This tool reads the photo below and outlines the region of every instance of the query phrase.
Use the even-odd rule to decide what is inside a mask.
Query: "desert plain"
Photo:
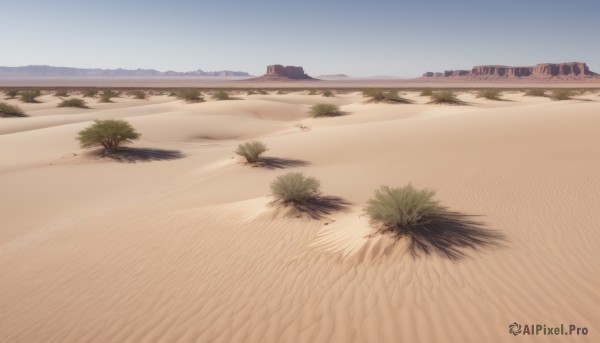
[[[416,90],[400,90],[410,104],[368,103],[360,91],[334,92],[333,96],[310,95],[308,90],[271,91],[266,94],[230,93],[235,100],[217,101],[204,91],[205,102],[187,103],[163,92],[142,100],[123,95],[106,104],[87,97],[88,108],[56,108],[61,99],[46,91],[37,103],[25,104],[16,99],[0,100],[23,108],[27,118],[0,118],[0,342],[471,342],[558,341],[559,337],[515,337],[507,331],[510,323],[571,324],[587,327],[589,335],[563,338],[576,342],[597,342],[600,325],[600,101],[598,89],[582,92],[565,101],[525,96],[522,89],[503,90],[501,101],[477,98],[473,89],[456,90],[461,105],[432,104]],[[471,216],[504,238],[497,244],[460,248],[461,257],[454,259],[439,253],[412,255],[406,241],[375,233],[362,208],[379,185],[400,186],[408,184],[437,191],[436,198],[449,209]],[[322,194],[337,198],[340,205],[313,219],[273,205],[268,185],[280,174],[296,170],[320,180]],[[96,119],[125,119],[142,135],[117,158],[101,157],[92,150],[80,148],[75,136]],[[257,139],[267,144],[266,163],[250,166],[233,152],[240,143]],[[335,103],[344,115],[313,119],[308,110],[316,103]]]

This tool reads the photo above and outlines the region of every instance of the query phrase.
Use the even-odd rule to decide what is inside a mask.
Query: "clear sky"
[[[58,66],[113,68],[147,68],[182,71],[197,70],[241,70],[256,75],[263,74],[267,64],[301,65],[311,75],[344,73],[353,76],[391,75],[405,77],[419,76],[426,71],[442,71],[446,69],[468,69],[479,64],[531,65],[536,63],[577,61],[586,62],[593,71],[600,72],[600,0],[452,0],[407,1],[367,0],[215,0],[207,1],[173,0],[168,1],[114,0],[89,1],[49,0],[3,1],[1,5],[0,31],[1,35],[0,66],[43,64]]]

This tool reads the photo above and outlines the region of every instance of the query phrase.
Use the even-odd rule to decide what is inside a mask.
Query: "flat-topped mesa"
[[[567,79],[580,79],[584,78],[597,77],[598,74],[591,72],[585,63],[577,62],[572,62],[568,63],[563,63],[553,64],[551,63],[539,64],[535,66],[523,67],[519,67],[496,65],[485,65],[473,67],[470,71],[466,70],[450,70],[443,73],[426,72],[422,77],[459,77],[467,79],[490,79],[513,78],[535,78],[548,79],[552,78]]]
[[[305,73],[302,67],[294,66],[285,66],[276,64],[278,65],[271,65],[267,66],[267,72],[260,79],[274,80],[279,79],[306,80],[310,80],[314,79]]]

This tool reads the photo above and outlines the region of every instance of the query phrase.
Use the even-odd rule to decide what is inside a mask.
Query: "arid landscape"
[[[507,331],[510,323],[572,324],[589,329],[589,334],[570,338],[578,342],[596,342],[600,319],[599,215],[600,201],[600,90],[591,83],[569,83],[565,92],[548,83],[529,85],[502,82],[497,90],[483,89],[481,84],[419,80],[389,91],[389,82],[359,81],[329,81],[265,82],[233,81],[225,86],[196,85],[201,101],[186,101],[179,88],[164,84],[114,86],[109,102],[101,102],[103,93],[84,98],[87,85],[58,87],[39,85],[40,94],[29,104],[7,93],[22,84],[5,84],[0,101],[24,113],[0,117],[0,209],[2,221],[0,235],[0,342],[513,342],[516,338]],[[431,189],[449,215],[422,236],[430,250],[414,249],[409,238],[380,232],[364,210],[379,186],[402,187],[409,184],[418,189]],[[98,120],[125,120],[142,136],[113,154],[103,154],[101,148],[81,149],[77,134]],[[320,194],[304,211],[274,201],[271,185],[278,176],[297,171],[320,181]],[[268,149],[255,164],[234,153],[240,144],[260,140]],[[56,107],[69,99],[83,99],[85,107]],[[333,112],[317,114],[316,104],[329,104]],[[539,337],[518,337],[530,341]]]

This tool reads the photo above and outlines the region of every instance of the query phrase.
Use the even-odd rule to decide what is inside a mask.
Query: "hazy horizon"
[[[494,64],[521,66],[541,63],[586,62],[592,71],[600,71],[600,47],[591,43],[600,25],[595,17],[600,10],[600,4],[589,0],[577,0],[570,2],[566,10],[564,2],[548,1],[541,4],[524,3],[513,0],[504,1],[501,6],[493,3],[469,0],[451,2],[433,0],[427,4],[408,2],[377,1],[368,3],[352,1],[312,1],[283,3],[269,0],[250,3],[240,1],[201,3],[185,0],[177,0],[166,3],[148,3],[135,0],[124,4],[111,0],[104,1],[101,6],[68,1],[45,2],[34,0],[25,5],[7,2],[2,8],[9,14],[0,25],[4,32],[16,32],[4,37],[4,51],[11,51],[0,59],[1,66],[47,65],[63,67],[117,69],[155,69],[160,71],[229,70],[261,75],[268,64],[299,65],[310,75],[345,74],[356,77],[377,76],[416,77],[427,71],[441,71],[449,69],[470,69],[473,65]]]

